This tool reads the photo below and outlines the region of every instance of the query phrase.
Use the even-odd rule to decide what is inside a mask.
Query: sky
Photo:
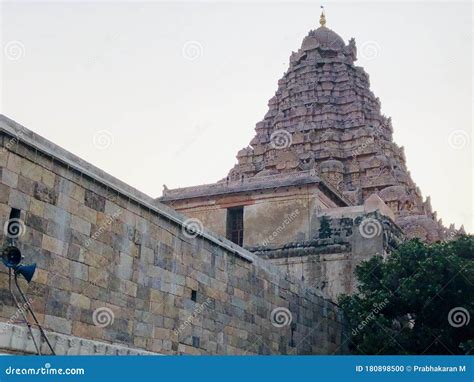
[[[312,1],[200,1],[183,2],[156,1],[140,2],[107,1],[85,2],[56,1],[48,2],[1,2],[1,113],[153,197],[160,197],[164,184],[170,188],[212,183],[224,177],[236,162],[236,153],[253,139],[255,125],[266,113],[268,100],[275,94],[278,80],[287,69],[291,52],[297,50],[308,31],[319,26],[320,3]],[[383,114],[392,117],[395,143],[405,147],[408,168],[425,197],[430,195],[433,207],[446,224],[464,225],[469,232],[473,232],[472,109],[472,50],[473,46],[472,7],[471,2],[344,2],[326,1],[325,6],[328,27],[336,31],[346,42],[354,36],[358,49],[358,64],[369,73],[372,90],[381,101]]]

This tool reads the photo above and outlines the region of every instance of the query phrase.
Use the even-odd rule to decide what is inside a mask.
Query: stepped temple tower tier
[[[226,181],[233,182],[255,177],[289,175],[309,170],[328,182],[353,204],[361,204],[372,194],[378,194],[395,214],[397,223],[408,235],[432,242],[446,237],[445,229],[436,220],[436,214],[432,212],[428,198],[424,203],[420,190],[413,181],[406,167],[404,149],[392,141],[392,121],[381,113],[379,100],[370,90],[369,76],[362,68],[353,64],[357,59],[357,51],[354,38],[346,44],[340,36],[325,26],[326,20],[322,14],[319,28],[308,33],[298,51],[291,54],[289,69],[278,82],[278,89],[268,105],[269,109],[263,120],[256,124],[256,134],[248,146],[237,154],[238,163],[230,172]]]

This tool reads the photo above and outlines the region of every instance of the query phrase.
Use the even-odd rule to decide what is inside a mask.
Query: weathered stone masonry
[[[145,351],[168,354],[184,353],[191,354],[323,354],[343,352],[341,315],[336,306],[318,295],[317,291],[277,269],[266,261],[222,238],[205,231],[194,237],[183,231],[183,219],[181,215],[2,116],[0,122],[0,222],[3,226],[13,208],[19,209],[26,228],[18,243],[28,262],[37,262],[38,269],[32,283],[24,286],[35,310],[59,353],[127,352],[122,349],[132,349],[132,353]],[[9,323],[16,310],[9,294],[6,268],[0,265],[0,320]],[[293,324],[280,327],[272,325],[271,312],[278,307],[290,309]],[[12,345],[11,335],[0,334],[0,351],[17,351],[25,353],[33,350],[26,339],[24,345]],[[113,322],[104,327],[93,323],[93,312],[105,307],[113,311]],[[74,340],[84,345],[73,350],[65,342]]]

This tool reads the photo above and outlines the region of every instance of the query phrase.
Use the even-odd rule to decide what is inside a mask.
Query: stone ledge
[[[299,257],[311,255],[325,255],[340,254],[342,253],[347,254],[351,254],[351,248],[350,244],[343,244],[339,245],[335,245],[319,246],[318,245],[301,247],[302,246],[289,247],[278,249],[259,250],[254,252],[256,255],[261,257],[265,259],[271,259],[286,258]]]
[[[118,344],[114,344],[71,336],[53,332],[45,332],[57,356],[58,355],[160,355],[162,354],[145,351],[144,349],[132,348]],[[0,323],[0,353],[13,354],[36,354],[36,350],[32,339],[27,327],[8,323]],[[47,355],[51,354],[48,345],[43,341],[39,341],[40,337],[40,333],[38,329],[33,328],[33,333],[37,342],[41,344],[41,351],[43,355]]]
[[[165,190],[162,197],[156,199],[157,202],[163,203],[176,201],[186,199],[241,193],[286,187],[306,185],[309,184],[317,184],[328,197],[335,198],[340,204],[347,205],[352,205],[341,193],[322,179],[314,174],[310,171],[300,171],[302,172],[285,175],[279,174],[260,177],[245,178],[244,181],[233,181],[227,182],[223,181],[215,183],[189,187]]]

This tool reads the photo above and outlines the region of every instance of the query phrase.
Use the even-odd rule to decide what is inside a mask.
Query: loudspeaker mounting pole
[[[25,303],[35,322],[42,336],[46,342],[51,351],[52,355],[55,355],[55,353],[52,346],[49,341],[42,327],[37,319],[35,314],[33,310],[30,305],[29,301],[27,300],[18,283],[17,274],[18,273],[14,272],[14,278],[16,286],[22,298]]]
[[[12,288],[11,277],[12,270],[13,269],[9,268],[9,291],[14,301],[18,311],[19,311],[23,318],[26,324],[33,341],[35,347],[37,352],[37,355],[41,355],[41,351],[40,348],[37,343],[30,323],[22,308],[13,292]],[[15,275],[15,282],[16,280],[16,273]]]

